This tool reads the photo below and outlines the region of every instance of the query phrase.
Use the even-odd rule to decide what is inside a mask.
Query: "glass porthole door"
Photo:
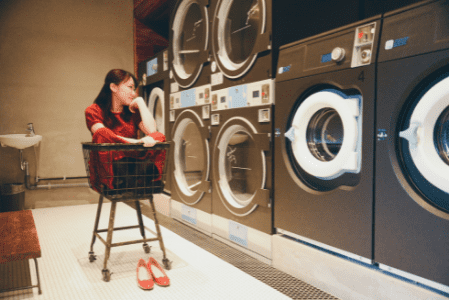
[[[237,78],[243,76],[251,67],[255,61],[258,53],[270,49],[270,41],[268,33],[266,32],[267,14],[267,9],[265,0],[245,0],[241,1],[235,0],[220,0],[217,6],[214,15],[212,34],[213,54],[219,68],[226,77],[233,78]]]
[[[361,118],[360,113],[361,97],[356,96],[348,97],[342,93],[331,90],[325,90],[312,94],[303,100],[293,115],[291,127],[285,134],[292,154],[292,159],[297,166],[310,175],[323,180],[332,180],[346,173],[359,173],[361,166]]]
[[[185,110],[178,117],[173,130],[174,154],[173,152],[174,174],[175,182],[180,192],[182,200],[186,205],[193,205],[197,203],[201,200],[204,193],[209,187],[210,156],[208,142],[205,132],[205,127],[199,116],[190,110]]]
[[[158,88],[154,88],[151,92],[149,97],[148,106],[150,112],[153,116],[155,120],[157,128],[157,131],[162,132],[160,133],[166,134],[165,129],[165,117],[164,113],[165,99],[164,92],[162,89]]]
[[[185,88],[192,86],[199,76],[202,70],[204,64],[208,59],[208,55],[209,21],[206,1],[198,0],[183,0],[176,9],[176,12],[172,22],[172,33],[171,37],[172,53],[172,69],[173,75],[178,84]]]
[[[259,204],[260,200],[268,197],[265,189],[267,175],[266,166],[266,157],[264,152],[258,144],[256,139],[257,133],[253,126],[245,120],[236,117],[229,120],[222,128],[218,135],[213,155],[213,169],[215,173],[215,186],[225,207],[233,214],[237,216],[244,216],[253,212]]]

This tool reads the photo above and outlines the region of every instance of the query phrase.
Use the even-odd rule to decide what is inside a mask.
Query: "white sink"
[[[7,147],[7,146],[15,148],[20,150],[23,149],[33,146],[37,146],[40,141],[42,140],[42,136],[38,135],[36,135],[32,137],[28,137],[27,134],[10,134],[8,135],[0,135],[0,142],[2,147]]]

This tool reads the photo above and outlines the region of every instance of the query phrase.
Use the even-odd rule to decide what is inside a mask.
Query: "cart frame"
[[[100,195],[98,204],[91,244],[89,253],[89,261],[93,262],[96,258],[93,247],[97,237],[105,246],[105,254],[102,272],[104,282],[110,282],[111,272],[107,267],[107,263],[110,256],[111,248],[121,246],[133,244],[142,243],[145,253],[150,253],[151,248],[146,242],[158,241],[163,254],[163,258],[162,262],[166,270],[170,270],[172,262],[166,257],[166,252],[153,200],[153,191],[163,192],[168,166],[167,161],[169,157],[172,144],[171,142],[157,143],[153,148],[145,147],[141,144],[106,144],[82,143],[84,155],[86,170],[89,180],[90,187],[97,191]],[[104,152],[113,151],[165,151],[165,160],[162,174],[160,174],[157,187],[145,187],[144,189],[136,184],[132,187],[127,187],[124,189],[111,189],[103,185],[99,186],[95,186],[97,190],[93,188],[91,182],[89,165],[92,151],[100,151]],[[138,225],[119,227],[114,227],[117,202],[134,202],[136,209],[138,221]],[[152,211],[157,235],[155,238],[146,238],[145,230],[152,231],[143,224],[142,214],[139,200],[146,200],[148,199],[150,203],[150,207]],[[142,239],[116,243],[112,243],[113,231],[135,229],[140,228]],[[108,226],[107,230],[98,228],[104,197],[111,201],[111,207]],[[103,231],[108,233],[105,241],[100,235]],[[133,164],[148,163],[148,159],[141,162],[132,162]],[[137,195],[137,190],[145,192]],[[115,164],[115,161],[111,161],[110,164]],[[150,189],[152,193],[146,193]],[[131,174],[128,176],[139,176]]]

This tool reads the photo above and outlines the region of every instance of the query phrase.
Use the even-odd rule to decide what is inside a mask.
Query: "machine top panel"
[[[310,38],[284,46],[280,51],[277,71],[276,82],[284,81],[319,74],[363,66],[375,63],[377,47],[379,39],[380,25],[380,19],[372,18],[364,22],[360,22]]]

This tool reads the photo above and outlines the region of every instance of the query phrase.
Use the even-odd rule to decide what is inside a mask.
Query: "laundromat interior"
[[[445,0],[320,0],[312,1],[276,0],[2,0],[0,8],[0,299],[121,299],[449,299],[449,2]],[[116,100],[116,87],[126,83],[138,106],[115,113],[100,113],[105,122],[89,126],[88,112],[106,85],[110,104]],[[127,114],[139,124],[139,138],[125,142],[106,122],[107,115],[116,118]],[[130,72],[119,85],[109,85],[105,76],[114,68]],[[139,139],[146,137],[145,118],[154,119],[157,129],[147,133],[156,143],[152,148]],[[99,132],[112,132],[112,136],[100,136]]]

